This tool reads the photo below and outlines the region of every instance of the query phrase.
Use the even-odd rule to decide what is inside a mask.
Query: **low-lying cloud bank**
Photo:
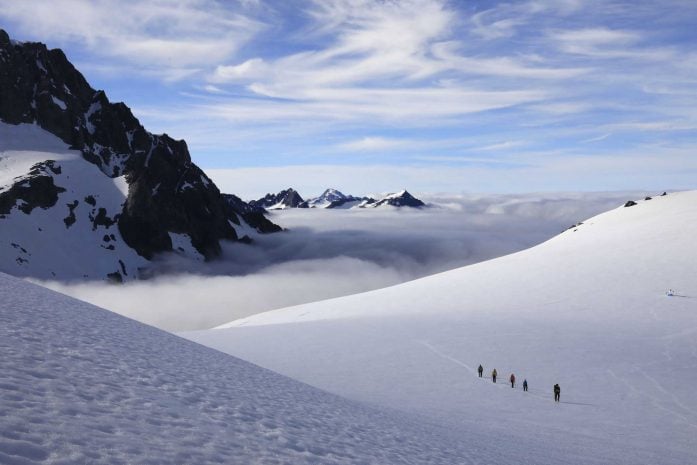
[[[429,209],[323,210],[295,210],[273,213],[272,220],[287,228],[287,232],[259,237],[253,245],[225,244],[223,259],[204,264],[185,261],[178,257],[161,257],[155,267],[166,274],[154,279],[118,286],[95,283],[72,284],[49,282],[43,285],[143,322],[171,331],[205,329],[263,311],[375,289],[489,259],[533,246],[555,235],[571,225],[596,214],[618,206],[627,199],[640,197],[638,193],[594,193],[588,194],[501,196],[421,196],[435,206]]]

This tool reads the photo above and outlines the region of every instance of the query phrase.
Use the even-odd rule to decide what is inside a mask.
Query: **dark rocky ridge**
[[[249,202],[250,206],[276,209],[285,208],[317,208],[317,207],[329,209],[340,208],[348,203],[357,203],[350,207],[363,208],[374,208],[386,205],[397,207],[406,207],[417,208],[428,207],[425,203],[405,190],[376,199],[367,196],[359,197],[351,195],[346,195],[335,189],[327,189],[320,197],[304,200],[292,187],[275,194],[268,194],[264,197],[258,200],[253,200]]]
[[[389,205],[397,207],[402,207],[406,206],[408,207],[419,208],[427,206],[424,202],[418,199],[411,195],[408,191],[404,190],[397,194],[388,196],[371,204],[370,206],[378,207],[382,205]]]
[[[49,208],[54,206],[58,200],[58,193],[65,192],[64,188],[55,185],[54,180],[50,173],[59,173],[60,167],[54,165],[54,161],[49,160],[44,162],[35,164],[31,169],[27,177],[14,184],[7,190],[0,192],[0,215],[4,215],[9,214],[12,208],[19,202],[18,209],[29,215],[34,208]]]
[[[223,197],[228,204],[243,218],[246,223],[260,232],[265,233],[269,233],[282,231],[281,227],[272,222],[265,216],[266,211],[263,207],[255,206],[245,202],[235,195],[229,194],[222,194]]]
[[[253,207],[260,207],[265,209],[274,207],[277,208],[298,208],[304,201],[298,192],[291,188],[283,190],[277,194],[268,194],[264,197],[260,199],[250,201],[249,204]]]
[[[81,151],[85,159],[98,166],[104,174],[110,177],[125,175],[129,188],[123,211],[117,218],[119,229],[127,244],[148,260],[156,253],[173,250],[168,232],[188,234],[197,251],[209,259],[220,254],[220,239],[238,240],[233,224],[240,224],[239,216],[252,218],[260,232],[272,232],[280,228],[264,218],[254,217],[240,210],[238,204],[227,202],[215,185],[191,160],[186,143],[165,135],[154,135],[146,131],[124,103],[110,103],[105,93],[93,89],[59,49],[49,50],[44,44],[11,42],[5,31],[0,30],[0,120],[10,124],[34,123],[57,136],[73,148]],[[0,206],[30,196],[25,189],[13,187],[4,200],[0,199]],[[41,192],[49,194],[52,188],[39,176],[34,176],[30,184],[41,184]],[[49,196],[37,200],[41,206],[47,205],[54,197]]]
[[[319,207],[328,209],[339,208],[349,203],[365,202],[367,203],[374,202],[374,200],[368,197],[356,197],[352,195],[346,195],[336,189],[328,188],[318,197],[305,200],[305,201],[298,205],[298,208],[315,208]]]

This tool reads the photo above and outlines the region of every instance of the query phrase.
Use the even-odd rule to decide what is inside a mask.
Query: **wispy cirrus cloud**
[[[410,141],[405,139],[393,139],[382,137],[365,137],[360,139],[347,142],[338,145],[339,149],[351,151],[365,151],[388,150],[403,148],[409,145]]]
[[[443,0],[301,0],[294,2],[192,0],[96,1],[67,0],[24,2],[0,0],[0,18],[16,39],[39,39],[67,49],[84,72],[131,105],[148,128],[188,140],[194,159],[206,168],[361,163],[372,166],[420,168],[426,163],[444,171],[468,163],[477,164],[479,178],[505,189],[522,167],[540,166],[540,172],[590,156],[596,169],[609,169],[619,177],[598,176],[611,185],[593,188],[628,188],[614,167],[630,158],[668,160],[687,147],[697,147],[697,58],[692,19],[697,12],[697,3],[681,0],[650,1],[594,0],[533,0],[474,3]],[[684,185],[682,175],[660,168],[633,178],[638,183],[660,175],[664,184]],[[554,177],[532,175],[542,190],[559,183]]]
[[[315,24],[308,26],[309,31],[322,37],[323,47],[286,55],[273,60],[257,57],[250,58],[240,63],[218,66],[208,79],[218,85],[241,86],[253,95],[272,99],[270,106],[283,113],[286,107],[303,109],[314,115],[343,119],[354,117],[404,121],[430,120],[509,107],[545,99],[550,91],[531,85],[490,86],[468,81],[469,76],[500,76],[535,79],[556,79],[582,74],[587,70],[575,68],[555,68],[529,60],[510,57],[468,57],[460,53],[461,42],[455,27],[461,19],[458,11],[445,2],[429,0],[413,0],[402,2],[383,2],[337,0],[328,2],[314,2],[308,11]],[[239,110],[239,102],[221,104]]]
[[[255,6],[248,2],[236,1],[225,4],[214,0],[159,0],[155,2],[104,0],[89,1],[79,0],[38,0],[30,2],[18,2],[10,0],[0,0],[1,17],[12,23],[30,39],[50,41],[50,46],[78,43],[92,53],[109,57],[113,60],[95,67],[107,72],[109,68],[129,69],[133,72],[143,72],[169,79],[182,79],[213,64],[227,59],[264,27],[263,23],[244,14],[244,10]]]

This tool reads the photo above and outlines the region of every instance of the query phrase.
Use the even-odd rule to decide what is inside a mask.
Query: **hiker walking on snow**
[[[560,402],[560,388],[559,384],[555,384],[554,387],[554,398],[555,402]]]
[[[526,392],[528,391],[528,384],[526,379],[524,379],[523,384],[523,391]]]
[[[496,382],[497,376],[497,372],[495,368],[492,372],[492,379],[495,384]]]
[[[513,374],[511,374],[509,379],[511,384],[511,387],[514,388],[515,384],[515,375]]]
[[[483,368],[481,364],[480,364],[478,368],[478,374],[481,379],[483,375]]]

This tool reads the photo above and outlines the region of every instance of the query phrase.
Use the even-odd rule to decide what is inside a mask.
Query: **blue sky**
[[[292,185],[308,196],[330,186],[358,194],[407,188],[419,192],[498,192],[697,188],[697,31],[697,2],[689,0],[635,1],[536,0],[515,2],[415,0],[231,1],[195,0],[173,1],[0,0],[0,25],[17,40],[37,40],[62,49],[96,88],[104,88],[112,101],[125,101],[149,130],[187,140],[193,157],[225,190],[251,197]]]

